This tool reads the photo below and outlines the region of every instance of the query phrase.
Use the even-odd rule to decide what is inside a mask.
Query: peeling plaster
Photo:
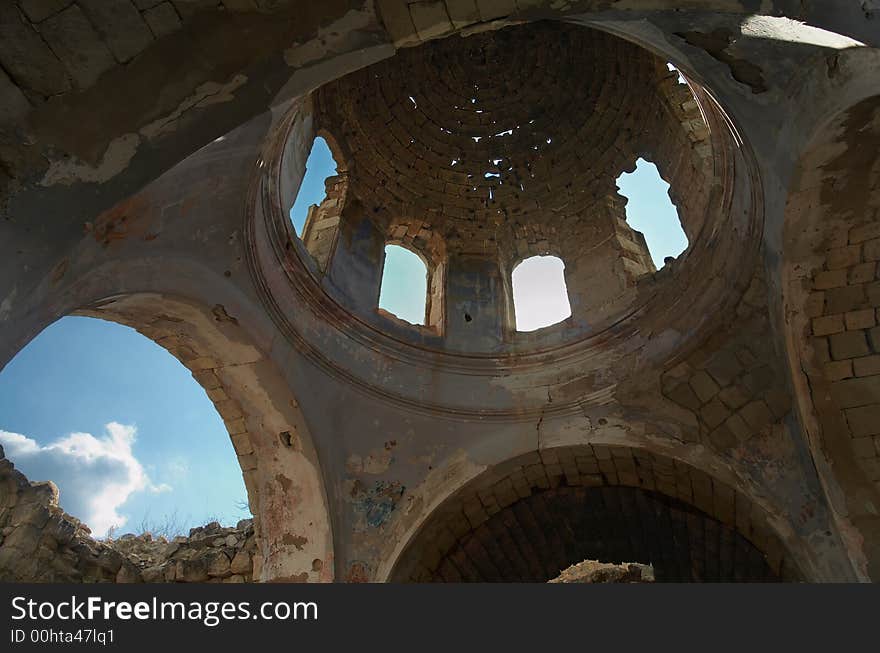
[[[845,36],[784,17],[768,16],[751,16],[744,21],[741,27],[743,35],[748,37],[769,39],[794,43],[814,45],[825,48],[840,49],[855,47],[865,47],[864,43]]]
[[[107,147],[98,165],[93,166],[75,157],[71,159],[52,162],[39,185],[46,187],[58,184],[71,185],[78,182],[99,183],[107,181],[125,170],[136,153],[141,140],[138,135],[129,133],[114,139]]]
[[[227,84],[221,84],[214,82],[207,82],[198,86],[194,94],[185,99],[173,112],[141,128],[140,132],[147,140],[152,140],[169,132],[175,131],[184,115],[195,109],[200,109],[212,105],[231,101],[235,99],[234,91],[244,85],[249,79],[243,74],[236,74]]]
[[[350,41],[352,33],[372,27],[375,23],[375,14],[369,2],[362,10],[350,10],[341,18],[326,27],[319,29],[315,37],[306,43],[295,43],[289,48],[284,51],[284,60],[289,67],[299,68],[322,58],[328,54],[348,51],[346,44]]]

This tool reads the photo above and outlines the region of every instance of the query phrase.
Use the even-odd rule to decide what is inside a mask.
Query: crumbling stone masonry
[[[177,543],[125,538],[96,543],[77,520],[60,512],[52,485],[28,482],[0,459],[0,578],[15,580],[152,581],[547,581],[558,577],[635,579],[628,564],[650,566],[655,580],[870,581],[880,579],[880,94],[880,24],[866,2],[586,0],[328,0],[324,2],[15,0],[0,7],[0,366],[57,318],[75,313],[125,323],[160,344],[192,371],[224,419],[242,468],[254,520],[233,530],[210,526]],[[656,270],[643,235],[631,228],[615,180],[642,158],[652,161],[666,181],[690,246]],[[517,331],[510,276],[522,259],[549,253],[563,260],[572,317],[528,334]],[[425,325],[412,325],[376,307],[387,244],[403,245],[422,257],[429,274]],[[299,238],[288,218],[315,137],[326,138],[338,166]]]
[[[51,482],[30,483],[4,456],[0,447],[0,486],[3,490],[0,514],[0,575],[5,581],[22,582],[251,582],[255,567],[255,544],[252,522],[248,520],[240,522],[236,528],[222,528],[216,522],[191,531],[189,537],[176,537],[170,542],[164,538],[154,539],[148,534],[123,536],[117,540],[94,541],[87,526],[58,507],[59,489]]]

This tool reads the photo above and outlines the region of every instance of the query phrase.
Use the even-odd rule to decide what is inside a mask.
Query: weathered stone
[[[0,3],[0,63],[18,85],[43,96],[49,96],[62,93],[70,88],[70,83],[64,66],[32,27],[26,23],[13,3]]]
[[[81,89],[93,85],[101,75],[116,64],[112,55],[79,6],[73,5],[40,24],[40,32],[55,54],[65,65],[70,75]]]
[[[123,63],[128,61],[141,52],[153,41],[152,33],[138,11],[129,0],[79,0],[78,4],[99,32],[117,61]]]
[[[144,12],[143,17],[153,34],[157,39],[177,31],[181,26],[181,21],[174,7],[171,2],[164,2]]]

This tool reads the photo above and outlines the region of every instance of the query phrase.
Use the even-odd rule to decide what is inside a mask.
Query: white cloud
[[[31,480],[52,480],[60,488],[60,503],[67,512],[83,520],[98,538],[105,535],[110,527],[122,527],[127,519],[117,511],[133,493],[144,491],[158,493],[172,490],[167,484],[154,485],[132,451],[137,432],[135,427],[112,422],[105,425],[105,434],[98,438],[88,433],[72,433],[47,445],[39,445],[35,440],[20,434],[0,430],[0,442],[8,458]]]

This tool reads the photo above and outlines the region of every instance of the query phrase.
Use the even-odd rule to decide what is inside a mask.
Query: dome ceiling
[[[589,220],[589,213],[598,201],[615,193],[614,179],[646,149],[650,149],[666,115],[657,82],[668,74],[664,62],[637,46],[607,34],[576,27],[531,25],[431,43],[421,48],[402,50],[393,58],[347,76],[318,90],[315,99],[317,127],[332,136],[346,161],[354,194],[379,221],[424,220],[444,237],[451,248],[490,249],[508,239],[518,227],[538,227],[547,239]]]

